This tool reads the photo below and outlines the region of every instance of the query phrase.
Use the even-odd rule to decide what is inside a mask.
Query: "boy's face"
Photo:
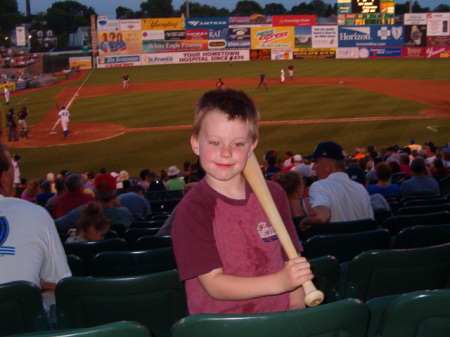
[[[241,174],[246,164],[248,158],[256,146],[257,141],[252,143],[248,124],[239,120],[229,121],[224,113],[216,112],[212,112],[205,116],[201,126],[200,132],[197,138],[193,136],[191,138],[191,145],[194,153],[200,157],[201,164],[206,173],[205,178],[212,187],[219,190],[222,183],[240,182]]]

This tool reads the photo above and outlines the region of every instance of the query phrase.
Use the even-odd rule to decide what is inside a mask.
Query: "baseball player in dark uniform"
[[[15,115],[14,108],[10,108],[8,113],[7,116],[8,136],[8,141],[18,141],[17,128],[16,118]]]
[[[259,79],[259,83],[257,88],[260,89],[261,85],[264,85],[267,90],[268,88],[268,87],[265,81],[266,74],[265,76],[264,72],[261,72]]]

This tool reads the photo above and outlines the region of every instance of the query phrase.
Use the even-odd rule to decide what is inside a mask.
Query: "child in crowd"
[[[190,314],[207,313],[254,313],[282,311],[304,307],[304,292],[301,284],[313,278],[309,263],[304,258],[298,257],[288,261],[274,230],[263,209],[245,178],[242,172],[258,141],[258,127],[259,115],[253,102],[244,92],[232,89],[206,91],[196,106],[191,142],[192,151],[197,155],[206,174],[204,178],[186,194],[178,206],[172,230],[173,245],[180,277],[185,283]],[[302,251],[292,220],[285,191],[274,182],[268,181],[268,185],[298,253]]]
[[[77,224],[76,234],[70,236],[66,241],[66,243],[77,242],[83,242],[98,241],[103,240],[110,227],[110,223],[109,220],[104,213],[102,207],[98,203],[94,202],[90,202],[84,206],[82,211],[81,216]]]

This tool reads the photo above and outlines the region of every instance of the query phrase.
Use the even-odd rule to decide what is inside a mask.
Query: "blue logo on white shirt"
[[[9,224],[5,216],[0,216],[0,256],[3,255],[15,255],[15,248],[13,247],[5,246],[3,245],[6,241],[8,237],[9,233]]]

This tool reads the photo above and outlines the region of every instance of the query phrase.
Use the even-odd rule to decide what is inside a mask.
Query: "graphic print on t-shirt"
[[[278,239],[275,232],[274,228],[270,225],[269,225],[265,222],[259,222],[257,226],[257,230],[259,234],[259,235],[264,242],[269,242],[274,241]]]
[[[9,224],[5,216],[0,216],[0,256],[5,255],[15,255],[15,249],[14,247],[4,246],[9,234]]]

